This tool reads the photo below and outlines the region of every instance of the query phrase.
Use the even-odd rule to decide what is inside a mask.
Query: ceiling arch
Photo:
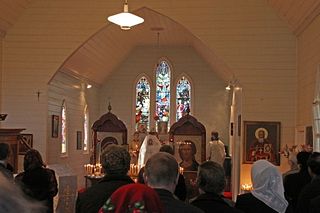
[[[136,46],[157,46],[157,32],[161,32],[161,46],[192,46],[197,52],[212,68],[219,76],[227,82],[233,77],[233,73],[224,62],[209,49],[201,40],[196,37],[183,26],[170,18],[144,6],[133,13],[145,18],[145,22],[135,27],[128,31],[123,31],[116,25],[112,24],[108,24],[94,34],[69,56],[59,69],[58,71],[70,72],[90,80],[101,85],[108,77]]]

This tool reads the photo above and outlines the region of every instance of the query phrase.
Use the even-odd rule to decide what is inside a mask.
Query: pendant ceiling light
[[[132,27],[136,25],[140,24],[144,22],[144,19],[131,13],[129,13],[127,0],[125,0],[124,9],[125,10],[121,13],[113,15],[108,17],[108,21],[109,21],[115,24],[119,25],[122,30],[128,30]]]

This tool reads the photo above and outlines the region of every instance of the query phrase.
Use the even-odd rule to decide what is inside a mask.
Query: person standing
[[[308,170],[312,179],[311,182],[306,185],[305,186],[301,191],[299,195],[296,209],[296,213],[302,213],[309,212],[310,204],[312,204],[312,199],[313,199],[318,196],[320,196],[320,153],[318,152],[313,152],[310,156],[307,163],[308,167]]]
[[[201,209],[206,212],[213,212],[213,209],[215,212],[234,213],[241,213],[242,211],[236,209],[230,206],[224,199],[222,195],[225,187],[225,174],[224,170],[222,166],[216,162],[210,161],[206,161],[199,166],[198,171],[197,184],[199,187],[200,195],[196,199],[191,202],[191,204]]]
[[[264,213],[287,213],[291,212],[291,208],[288,208],[288,202],[284,196],[284,189],[282,180],[282,176],[278,168],[266,160],[258,160],[252,165],[251,174],[251,178],[253,186],[253,190],[249,193],[238,195],[235,207],[247,213],[257,213],[255,212]]]
[[[120,187],[127,184],[134,183],[134,182],[127,174],[129,170],[130,166],[130,155],[128,151],[124,148],[118,145],[112,144],[108,145],[102,154],[102,167],[104,168],[106,175],[97,183],[93,185],[85,191],[79,194],[76,203],[76,213],[97,213],[99,210],[111,195],[115,191]]]
[[[21,188],[24,193],[31,198],[39,201],[44,204],[47,208],[47,213],[51,213],[54,212],[53,207],[53,197],[57,195],[58,191],[58,186],[54,170],[48,169],[44,163],[40,154],[37,150],[33,149],[29,149],[25,155],[24,160],[24,172],[18,174],[15,179],[16,182]]]
[[[13,169],[11,165],[9,163],[8,165],[8,160],[10,152],[10,148],[8,144],[6,143],[0,143],[0,171],[4,176],[10,180],[13,180]]]
[[[300,169],[298,173],[290,174],[286,176],[283,180],[284,188],[285,192],[285,196],[292,208],[295,209],[296,207],[299,195],[304,186],[308,184],[311,180],[311,177],[308,171],[308,169],[307,162],[311,154],[312,153],[308,152],[302,151],[297,154],[297,162],[299,166]]]
[[[184,212],[185,213],[199,213],[204,211],[194,206],[185,203],[175,198],[173,194],[175,189],[178,182],[179,172],[179,166],[175,158],[171,154],[163,152],[159,152],[150,157],[146,163],[145,167],[144,178],[145,183],[150,187],[154,189],[158,194],[162,203],[165,208],[165,212],[176,213]]]
[[[135,132],[134,132],[132,141],[131,142],[129,146],[129,150],[131,158],[131,163],[136,164],[137,164],[138,160],[138,157],[141,144],[140,143],[139,136],[139,132],[137,131]]]
[[[209,143],[209,153],[208,160],[213,161],[223,166],[224,161],[226,156],[225,147],[224,143],[219,139],[219,135],[218,132],[214,131],[211,134],[211,140]]]

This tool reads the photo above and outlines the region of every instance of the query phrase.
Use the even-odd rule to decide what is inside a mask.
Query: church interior
[[[242,186],[250,185],[250,171],[253,160],[249,158],[251,141],[258,135],[254,131],[259,128],[270,131],[264,137],[271,140],[275,163],[283,173],[289,168],[286,156],[280,153],[284,147],[311,145],[315,151],[319,149],[319,133],[320,79],[319,71],[320,57],[320,0],[289,1],[285,0],[196,0],[175,1],[169,0],[128,0],[129,11],[143,18],[144,22],[125,30],[108,21],[107,17],[123,11],[124,0],[0,0],[0,135],[2,142],[13,136],[22,141],[14,141],[14,163],[18,172],[22,170],[24,149],[30,146],[39,151],[47,165],[60,170],[60,175],[73,174],[77,190],[86,186],[87,165],[98,163],[104,138],[111,137],[129,149],[136,131],[157,131],[160,141],[173,144],[183,139],[201,140],[198,144],[199,161],[206,161],[206,145],[210,140],[212,131],[217,131],[222,142],[227,146],[232,164],[231,177],[233,195],[240,193]],[[201,134],[189,135],[188,130],[177,138],[172,127],[179,132],[178,120],[190,115],[194,120],[188,122],[202,123],[204,130]],[[187,107],[180,112],[178,86],[186,78],[189,85]],[[138,87],[142,80],[147,82],[148,102],[138,102]],[[159,103],[166,98],[166,114],[159,116]],[[169,72],[164,80],[158,73],[162,64]],[[158,98],[159,88],[167,91],[162,98]],[[137,110],[140,104],[147,105],[146,112]],[[137,117],[141,111],[147,117]],[[160,84],[159,79],[165,81],[167,85]],[[166,125],[160,126],[159,118]],[[115,125],[115,119],[121,127]]]

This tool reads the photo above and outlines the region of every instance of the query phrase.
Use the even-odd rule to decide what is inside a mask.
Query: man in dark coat
[[[317,197],[312,199],[310,202],[310,208],[309,212],[312,213],[319,213],[320,211],[320,195],[318,196]]]
[[[144,176],[144,180],[147,185],[152,188],[157,192],[164,207],[166,212],[171,213],[178,213],[182,212],[187,213],[197,213],[204,212],[199,209],[191,205],[185,203],[175,198],[173,194],[177,184],[179,175],[179,168],[178,164],[176,160],[173,156],[168,153],[163,152],[159,152],[151,156],[146,163],[145,168]]]
[[[297,213],[308,213],[309,211],[310,204],[311,200],[320,195],[320,154],[319,152],[316,152],[312,153],[308,161],[308,169],[310,174],[312,178],[311,182],[304,187],[301,192],[299,196],[297,205],[296,210]]]
[[[103,159],[102,165],[104,169],[106,174],[102,180],[92,186],[85,191],[79,194],[76,204],[76,213],[97,213],[99,210],[115,190],[124,185],[129,184],[134,182],[127,174],[130,167],[130,155],[128,151],[121,146],[111,144],[113,145],[108,145],[105,151],[102,155]]]
[[[215,212],[234,213],[238,213],[243,212],[232,207],[223,199],[222,195],[225,185],[225,175],[224,170],[221,165],[216,162],[210,161],[206,161],[199,166],[198,171],[197,183],[200,190],[200,194],[195,200],[190,203],[206,212]]]
[[[4,176],[10,180],[13,180],[13,169],[11,165],[9,164],[8,163],[8,158],[10,153],[10,149],[8,144],[6,143],[0,143],[0,171]]]
[[[294,210],[295,210],[298,198],[298,197],[303,187],[311,181],[311,177],[308,172],[308,169],[307,162],[311,153],[309,152],[302,151],[297,154],[297,162],[300,168],[298,173],[290,174],[285,177],[283,181],[285,193],[285,196],[287,200]]]
[[[178,182],[175,189],[174,194],[179,200],[184,201],[186,200],[187,191],[186,188],[185,179],[183,175],[181,174],[179,174],[179,177]],[[162,145],[162,146],[159,151],[168,153],[172,155],[174,155],[174,151],[172,147],[169,145]],[[138,183],[140,183],[145,184],[143,179],[144,167],[142,167],[139,172],[138,177]]]

